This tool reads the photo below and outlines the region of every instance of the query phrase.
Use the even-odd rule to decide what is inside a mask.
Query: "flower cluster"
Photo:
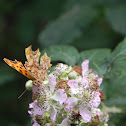
[[[32,126],[69,126],[72,124],[81,126],[82,125],[88,124],[89,126],[93,126],[106,125],[107,122],[109,118],[107,113],[101,111],[98,107],[100,104],[104,99],[104,94],[99,88],[102,82],[102,78],[99,78],[98,76],[93,70],[89,69],[89,62],[90,61],[87,60],[83,61],[81,67],[77,66],[72,67],[65,64],[60,63],[55,67],[54,71],[47,76],[46,75],[45,79],[42,84],[38,85],[33,84],[32,90],[33,94],[33,102],[29,104],[29,108],[32,109],[28,111],[32,118]]]

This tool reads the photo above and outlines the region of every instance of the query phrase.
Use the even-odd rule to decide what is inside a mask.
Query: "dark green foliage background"
[[[125,126],[126,124],[125,118],[126,118],[126,59],[126,39],[124,40],[126,33],[126,0],[58,0],[13,0],[14,1],[6,0],[0,0],[0,53],[1,57],[0,66],[0,125],[5,126],[30,126],[30,118],[27,112],[28,108],[28,104],[32,101],[31,98],[31,92],[27,91],[19,100],[18,97],[25,89],[24,85],[28,79],[8,66],[8,65],[4,63],[3,58],[5,57],[13,60],[16,59],[24,63],[25,59],[24,49],[30,45],[33,45],[33,51],[39,47],[42,52],[42,54],[46,51],[48,55],[52,57],[52,64],[54,65],[59,62],[63,62],[73,66],[76,65],[80,65],[83,60],[88,59],[90,60],[90,68],[96,70],[98,74],[104,78],[102,86],[102,90],[105,92],[106,98],[105,104],[110,107],[114,105],[124,110],[122,114],[111,114],[109,124],[111,126]],[[119,41],[121,43],[118,45]]]

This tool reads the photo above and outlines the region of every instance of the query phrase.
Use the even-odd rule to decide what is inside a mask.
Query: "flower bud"
[[[68,76],[70,79],[75,79],[77,77],[77,73],[74,71],[73,71],[69,73]]]
[[[70,73],[72,71],[72,67],[70,66],[69,65],[68,69],[65,70],[66,73]]]
[[[67,68],[68,70],[68,65],[61,63],[59,63],[55,68],[53,72],[54,75],[59,76],[63,73],[64,73]]]
[[[99,117],[100,121],[101,122],[105,123],[108,122],[109,118],[109,116],[106,112],[102,112],[104,113],[101,113]]]
[[[80,84],[82,80],[82,76],[77,76],[75,80],[79,83],[77,84]]]
[[[107,122],[106,124],[105,122],[104,126],[108,126]]]
[[[33,87],[32,80],[28,80],[25,85],[26,89],[28,90],[32,90],[32,85]]]
[[[64,80],[68,80],[68,76],[67,73],[63,72],[65,73],[62,73],[59,77],[59,78]]]
[[[43,82],[44,86],[45,85],[49,83],[49,79],[47,78],[45,78]]]

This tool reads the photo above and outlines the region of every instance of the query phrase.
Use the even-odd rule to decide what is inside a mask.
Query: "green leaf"
[[[111,105],[124,106],[126,105],[126,99],[125,101],[126,97],[125,98],[126,94],[126,85],[125,87],[126,83],[126,39],[125,39],[120,43],[119,44],[111,54],[104,63],[104,65],[108,66],[106,73],[105,79],[104,82],[104,87],[103,91],[104,90],[107,97],[105,102],[106,102],[107,105]]]
[[[112,79],[113,79],[120,76],[121,75],[126,73],[126,39],[125,39],[120,43],[119,44],[108,58],[109,65],[109,69],[111,69],[107,72],[109,72],[107,76]]]
[[[46,52],[48,56],[52,57],[51,58],[51,61],[62,61],[68,64],[69,65],[75,65],[78,61],[80,57],[79,58],[79,53],[77,49],[71,46],[67,46],[63,45],[64,46],[60,46],[56,45],[58,46],[54,45],[56,46],[50,46],[50,47],[43,50],[42,49],[42,53]]]
[[[80,3],[80,4],[89,5],[96,6],[100,7],[98,6],[102,7],[105,6],[106,7],[111,6],[115,5],[113,6],[121,4],[125,4],[126,2],[125,0],[115,0],[117,1],[111,0],[68,0],[66,3],[66,8],[67,10],[73,6],[74,5]]]
[[[113,79],[121,76],[125,74],[126,74],[126,57],[122,56],[124,57],[121,57],[116,60],[111,64],[110,62],[109,67],[108,73],[109,72],[107,76],[109,77],[107,78]]]
[[[83,63],[81,62],[87,59],[90,61],[90,68],[94,69],[92,70],[96,70],[96,72],[100,75],[102,75],[103,74],[100,67],[101,65],[105,60],[105,58],[109,56],[111,51],[110,49],[93,49],[91,50],[83,51],[80,53],[80,57],[81,59],[79,63],[79,64]]]
[[[124,5],[122,4],[121,6],[117,5],[116,7],[106,8],[105,14],[107,18],[107,19],[111,25],[114,30],[123,34],[126,35],[126,5]]]
[[[110,57],[109,58],[110,61],[113,62],[115,61],[113,60],[115,60],[121,56],[126,56],[126,37],[122,42],[118,44],[114,51],[112,53]]]
[[[114,78],[116,79],[112,80],[112,86],[113,84],[112,88],[112,92],[114,93],[114,95],[122,96],[126,96],[126,73],[124,74],[120,74],[122,75],[117,77],[119,78]]]
[[[126,83],[125,84],[126,80],[126,74],[115,78],[106,79],[104,80],[102,85],[100,86],[102,86],[102,90],[104,91],[106,98],[106,100],[115,99],[117,98],[115,97],[120,97],[118,98],[125,97],[126,95],[126,85],[125,87]]]
[[[116,46],[117,44],[116,45],[116,40],[118,40],[118,34],[113,31],[108,25],[108,24],[104,19],[104,17],[101,18],[99,13],[99,15],[98,15],[96,20],[93,20],[93,23],[85,28],[83,30],[83,35],[79,38],[76,39],[72,44],[78,48],[80,50],[84,50],[96,48],[112,48]]]
[[[82,34],[81,29],[87,26],[98,13],[99,12],[95,9],[89,6],[83,6],[79,4],[75,6],[69,11],[60,16],[57,20],[54,21],[49,23],[46,27],[45,30],[40,33],[39,38],[39,42],[42,47],[44,46],[46,47],[55,44],[63,44],[70,43],[74,40],[73,39],[80,37]]]

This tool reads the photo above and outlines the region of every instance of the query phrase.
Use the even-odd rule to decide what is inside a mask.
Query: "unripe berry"
[[[25,85],[26,89],[28,90],[32,90],[32,85],[33,87],[32,80],[28,80]]]

